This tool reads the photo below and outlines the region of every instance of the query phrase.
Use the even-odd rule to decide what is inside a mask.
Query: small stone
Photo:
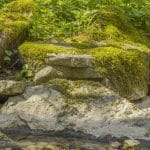
[[[36,74],[34,78],[34,82],[37,84],[39,84],[47,82],[51,79],[60,77],[64,74],[62,73],[59,71],[58,71],[52,67],[48,66],[44,68],[38,72]]]
[[[140,142],[136,140],[134,140],[128,139],[130,140],[125,140],[123,144],[123,149],[126,150],[139,150],[139,148],[138,148],[140,144]]]
[[[21,94],[24,92],[26,86],[24,82],[19,81],[7,80],[1,80],[0,83],[0,96],[13,96]]]

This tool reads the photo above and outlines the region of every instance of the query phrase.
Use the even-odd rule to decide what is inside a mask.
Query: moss
[[[66,96],[70,96],[70,95],[69,91],[73,90],[74,87],[72,83],[71,82],[71,81],[64,79],[55,79],[51,80],[47,83],[49,84],[55,89],[57,90]]]
[[[104,38],[108,40],[119,40],[120,41],[125,39],[126,38],[124,34],[119,30],[118,29],[116,26],[109,24],[111,25],[106,25],[106,26],[103,33]]]
[[[30,68],[34,69],[39,67],[43,65],[41,64],[44,64],[45,57],[46,57],[48,53],[75,53],[73,54],[77,53],[77,49],[72,48],[68,48],[60,46],[58,46],[50,44],[41,44],[29,42],[26,42],[22,44],[19,48],[19,52],[26,63],[28,63]]]
[[[94,63],[97,69],[103,77],[109,79],[110,82],[112,86],[112,88],[119,92],[122,96],[130,95],[134,92],[132,91],[137,88],[142,90],[142,91],[147,89],[148,77],[148,59],[145,59],[145,57],[144,53],[148,54],[149,50],[149,49],[143,46],[143,48],[140,44],[139,47],[142,49],[138,50],[124,50],[120,47],[122,46],[114,47],[97,47],[99,48],[81,50],[79,49],[62,47],[54,45],[46,44],[42,44],[27,42],[24,43],[24,44],[19,47],[19,51],[26,63],[28,63],[32,70],[35,70],[37,66],[40,67],[44,64],[44,60],[47,54],[50,53],[62,53],[83,54],[89,54],[93,56],[94,58]],[[147,53],[146,50],[148,51]]]
[[[14,1],[13,1],[9,3],[5,6],[4,10],[9,12],[13,12],[26,13],[30,13],[36,11],[37,7],[37,4],[32,0],[16,0]]]
[[[79,80],[73,81],[65,79],[54,79],[52,80],[51,80],[47,83],[46,82],[46,86],[48,83],[49,87],[51,87],[56,90],[60,92],[65,96],[65,100],[66,104],[70,105],[75,104],[90,103],[92,98],[95,102],[95,99],[99,99],[102,93],[101,88],[101,90],[97,91],[97,89],[102,87],[102,85],[98,82],[83,80]],[[83,93],[83,91],[80,92],[80,88],[84,88],[85,87],[90,88],[92,89],[87,92]],[[107,89],[102,89],[104,90],[106,90]]]
[[[109,79],[110,82],[114,90],[119,91],[119,93],[123,96],[130,95],[133,91],[133,90],[137,88],[137,87],[143,91],[143,89],[147,89],[148,79],[148,70],[149,70],[148,66],[148,62],[144,57],[141,52],[140,52],[136,50],[124,50],[116,48],[110,47],[106,47],[108,48],[99,48],[91,50],[90,54],[91,53],[93,55],[95,64],[97,69],[103,77]]]
[[[16,45],[18,41],[22,41],[22,40],[26,35],[27,33],[26,32],[28,28],[29,24],[28,22],[24,21],[12,21],[14,22],[10,22],[6,24],[5,23],[5,27],[2,32],[7,38],[6,41],[7,47],[12,47],[10,46],[14,47],[11,45]]]
[[[81,49],[86,49],[93,48],[97,47],[97,46],[94,40],[91,40],[88,36],[82,35],[77,35],[79,36],[74,36],[70,38],[66,38],[65,41],[68,45],[69,44],[74,47]]]
[[[139,42],[148,45],[149,45],[149,43],[147,39],[134,27],[132,23],[129,19],[127,14],[120,8],[113,6],[101,6],[99,10],[95,12],[91,21],[92,24],[94,21],[95,26],[94,27],[96,26],[96,30],[93,31],[92,27],[90,26],[89,30],[87,32],[92,34],[90,35],[94,36],[91,38],[97,37],[102,40],[107,40],[111,37],[115,38],[117,41],[121,39],[119,38],[120,36],[122,40],[123,38],[130,40],[128,41]],[[93,32],[95,33],[92,33]],[[98,34],[100,35],[97,35]]]

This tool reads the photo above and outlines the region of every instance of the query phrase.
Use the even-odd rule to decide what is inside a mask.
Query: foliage
[[[93,39],[98,40],[106,39],[107,38],[104,34],[105,30],[105,25],[112,25],[120,30],[119,32],[125,32],[126,36],[133,35],[129,37],[132,41],[142,42],[142,37],[140,38],[139,34],[135,28],[145,30],[144,33],[148,33],[150,26],[150,20],[149,16],[150,12],[150,2],[147,0],[140,0],[142,1],[136,0],[133,1],[123,0],[75,0],[77,1],[71,0],[46,0],[44,1],[40,0],[36,0],[39,6],[38,10],[33,17],[33,23],[30,32],[30,39],[48,40],[54,37],[69,37],[77,35],[83,34],[87,35]]]
[[[14,0],[0,0],[0,8],[4,7],[2,6],[12,1]]]
[[[12,1],[12,2],[7,4],[5,8],[4,6],[4,10],[9,12],[13,12],[26,13],[30,13],[36,10],[37,7],[36,2],[35,4],[33,0],[14,0],[16,1]]]

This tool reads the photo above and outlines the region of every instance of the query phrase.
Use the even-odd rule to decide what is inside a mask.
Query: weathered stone
[[[59,66],[55,66],[55,68],[59,71],[63,73],[63,74],[62,78],[67,79],[78,79],[76,80],[81,79],[90,79],[88,80],[93,79],[97,79],[101,78],[101,75],[93,68],[88,67],[90,68],[75,68],[67,67]]]
[[[122,145],[120,142],[111,142],[109,146],[108,150],[113,150],[120,149]]]
[[[150,97],[148,96],[145,97],[139,101],[138,100],[135,104],[137,108],[138,107],[140,109],[150,109]]]
[[[59,78],[63,76],[63,73],[59,71],[58,71],[52,67],[48,66],[44,68],[37,73],[36,74],[34,78],[34,82],[37,84],[44,83],[50,80],[51,79],[55,78]]]
[[[26,85],[25,84],[25,83],[20,81],[6,80],[1,80],[0,83],[0,95],[3,96],[11,96],[18,95],[23,93]]]
[[[31,130],[36,130],[48,132],[49,131],[54,131],[56,132],[63,131],[68,128],[78,133],[82,133],[87,135],[91,135],[95,137],[104,137],[108,135],[115,137],[128,137],[136,139],[141,139],[150,140],[149,127],[150,120],[149,116],[150,112],[141,110],[135,107],[132,103],[125,99],[120,97],[115,93],[96,82],[82,81],[67,81],[67,79],[65,84],[63,80],[63,85],[61,86],[65,88],[63,95],[59,89],[53,87],[52,84],[45,86],[42,85],[33,87],[28,87],[22,95],[10,98],[2,107],[0,113],[0,128],[4,130],[13,128],[19,128],[21,125],[26,126]],[[81,94],[80,89],[85,89],[86,85],[87,87],[86,92],[82,93]]]
[[[47,82],[52,79],[58,78],[69,79],[79,80],[80,79],[89,79],[91,80],[96,79],[100,79],[101,77],[99,73],[93,68],[77,68],[79,67],[75,68],[62,66],[56,66],[50,67],[52,66],[48,66],[44,68],[35,74],[34,81],[37,84],[39,84]]]
[[[60,54],[54,55],[56,54],[48,54],[48,56],[46,60],[47,64],[53,66],[60,66],[78,68],[82,68],[93,67],[92,62],[92,56],[88,55],[80,55],[64,54]]]
[[[125,140],[123,145],[123,149],[126,150],[140,150],[139,146],[140,144],[140,142],[136,140]]]
[[[126,95],[126,98],[132,101],[139,100],[143,98],[147,95],[148,91],[148,88],[143,89],[145,88],[141,89],[138,88],[140,87],[135,87],[137,88],[132,89],[132,93],[128,95]]]

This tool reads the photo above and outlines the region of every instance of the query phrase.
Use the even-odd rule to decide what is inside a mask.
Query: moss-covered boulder
[[[86,54],[91,55],[93,59],[93,64],[96,69],[96,71],[100,74],[101,78],[98,80],[107,86],[118,92],[124,97],[126,97],[131,100],[136,100],[146,96],[146,95],[148,91],[148,82],[149,62],[144,53],[139,50],[124,50],[120,48],[110,47],[100,47],[92,49],[84,50],[53,45],[47,44],[40,44],[36,43],[26,42],[19,47],[19,51],[21,55],[24,60],[24,62],[28,64],[31,70],[35,71],[39,69],[43,66],[45,65],[45,58],[46,60],[48,54],[52,53],[59,54],[61,53],[66,54],[75,54],[79,55]],[[52,66],[56,69],[64,73],[67,68],[66,66],[61,66],[61,65],[66,62],[61,62],[60,64],[54,65]],[[73,77],[75,74],[79,74],[75,67],[73,70],[68,72],[66,71],[69,76],[69,77]],[[62,56],[60,55],[55,55],[58,56]],[[79,79],[81,78],[77,78],[75,79]],[[66,77],[67,79],[67,74]],[[100,79],[102,78],[103,80]]]
[[[36,6],[34,2],[31,0],[24,0],[26,1],[21,0],[17,0],[11,2],[6,5],[5,6],[1,12],[0,17],[0,65],[2,65],[3,59],[5,52],[5,50],[15,48],[25,40],[28,34],[28,30],[30,22],[30,17],[32,16],[32,12],[35,11]]]
[[[2,63],[5,52],[5,50],[10,49],[16,48],[22,41],[23,43],[23,41],[27,35],[27,31],[29,24],[28,22],[24,21],[12,21],[14,22],[7,23],[7,25],[1,30],[0,37],[0,64]]]

